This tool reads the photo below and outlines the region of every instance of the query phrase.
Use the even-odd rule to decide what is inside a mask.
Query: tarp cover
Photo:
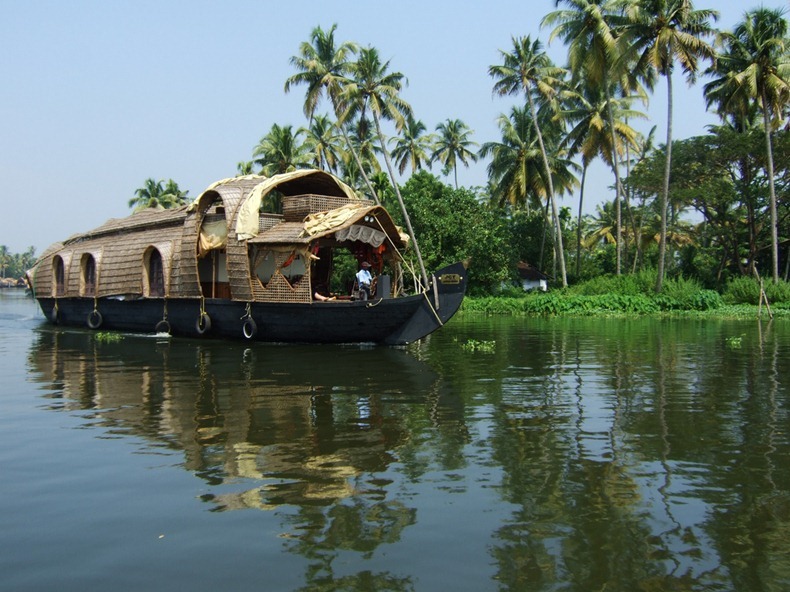
[[[303,169],[275,176],[267,179],[255,187],[240,207],[236,223],[237,240],[246,240],[257,236],[259,229],[259,210],[264,197],[279,185],[310,176],[321,176],[332,180],[347,198],[359,200],[354,190],[340,180],[325,172],[309,169]]]
[[[371,245],[377,248],[383,243],[386,238],[386,233],[371,227],[359,225],[353,225],[335,232],[335,236],[338,241],[361,241]]]
[[[357,203],[350,203],[338,208],[324,212],[315,213],[307,216],[304,223],[304,235],[309,236],[314,236],[326,233],[334,229],[341,227],[350,221],[355,221],[365,213],[374,208],[367,204]]]
[[[220,220],[212,222],[204,222],[201,227],[199,239],[198,256],[202,257],[208,252],[214,249],[225,247],[227,243],[227,224],[225,220]]]

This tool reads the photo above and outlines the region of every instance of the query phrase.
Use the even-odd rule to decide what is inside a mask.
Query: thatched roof
[[[246,241],[251,244],[307,244],[314,238],[307,236],[303,236],[304,224],[295,222],[283,222],[262,232],[257,236]]]
[[[140,210],[127,217],[118,219],[110,219],[98,227],[87,232],[74,235],[63,241],[64,246],[78,242],[131,231],[149,230],[164,227],[182,225],[187,213],[188,206],[182,206],[177,208],[167,209],[148,208]]]

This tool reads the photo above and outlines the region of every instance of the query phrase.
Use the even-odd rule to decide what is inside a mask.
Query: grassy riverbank
[[[697,282],[680,278],[666,281],[661,294],[656,294],[653,289],[655,274],[648,272],[631,276],[601,277],[564,289],[526,293],[511,291],[496,296],[484,297],[466,297],[461,312],[531,316],[573,315],[577,316],[662,315],[722,318],[756,318],[760,312],[760,284],[754,279],[740,278],[729,283],[722,293],[702,288]],[[781,281],[777,286],[766,282],[764,288],[771,311],[776,318],[790,318],[790,284]],[[769,318],[768,311],[763,300],[762,317]]]

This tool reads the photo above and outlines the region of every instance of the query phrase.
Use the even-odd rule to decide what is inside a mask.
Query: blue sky
[[[554,0],[464,2],[408,0],[384,5],[346,0],[289,2],[243,1],[109,0],[85,1],[0,0],[0,122],[0,167],[3,213],[0,217],[0,243],[17,253],[32,245],[40,253],[48,244],[130,212],[127,202],[147,178],[173,179],[194,198],[213,181],[235,175],[237,162],[251,159],[252,149],[274,123],[304,126],[302,87],[283,93],[284,80],[294,72],[288,62],[315,26],[338,25],[336,38],[376,46],[393,71],[401,71],[409,80],[403,96],[430,130],[447,118],[461,118],[474,132],[473,139],[480,144],[499,139],[496,116],[509,110],[512,100],[492,96],[488,66],[499,62],[499,49],[509,49],[511,36],[532,35],[547,43],[549,31],[540,29],[540,19],[554,8]],[[675,138],[698,135],[717,119],[706,113],[700,85],[689,88],[680,80],[675,85]],[[713,0],[694,4],[720,11],[719,28],[728,29],[759,1]],[[596,203],[610,199],[611,173],[598,166],[589,175],[585,198],[592,212]],[[657,140],[665,135],[666,88],[659,85],[647,110],[652,120],[638,124],[645,131],[657,124]],[[459,183],[469,186],[486,184],[486,161],[458,171]],[[565,62],[565,47],[556,39],[547,49],[558,64]],[[764,0],[763,6],[788,8],[787,0]],[[577,209],[577,195],[563,197],[561,204]]]

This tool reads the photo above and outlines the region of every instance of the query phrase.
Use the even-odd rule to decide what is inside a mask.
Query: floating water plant
[[[96,340],[102,343],[113,343],[121,341],[123,338],[122,334],[112,332],[99,332],[94,335]]]
[[[495,341],[484,341],[469,339],[465,343],[461,344],[461,348],[465,351],[474,352],[493,353],[495,350]]]

